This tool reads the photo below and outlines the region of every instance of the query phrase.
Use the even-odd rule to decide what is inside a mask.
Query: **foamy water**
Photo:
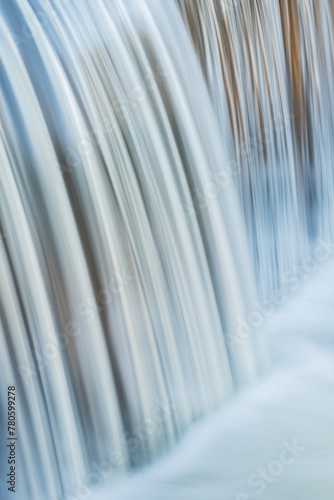
[[[259,499],[272,500],[332,500],[334,489],[334,436],[333,425],[334,403],[334,262],[326,264],[314,275],[304,282],[290,300],[267,321],[265,330],[270,343],[274,367],[261,383],[243,392],[221,411],[192,428],[177,450],[160,462],[114,489],[95,492],[91,488],[91,498],[95,500],[108,500],[114,498],[118,500],[171,500],[251,500]]]
[[[0,4],[0,309],[0,411],[17,422],[14,433],[4,426],[0,430],[1,480],[8,472],[7,439],[17,437],[14,489],[18,500],[89,499],[96,494],[121,498],[221,498],[225,499],[321,497],[329,493],[331,439],[329,429],[332,410],[331,318],[332,267],[320,267],[333,253],[334,172],[334,102],[332,90],[334,67],[334,5],[332,0],[177,0],[14,0]],[[9,414],[8,387],[16,389],[15,416]],[[0,497],[13,495],[2,479]],[[302,283],[304,290],[290,300],[288,294]]]

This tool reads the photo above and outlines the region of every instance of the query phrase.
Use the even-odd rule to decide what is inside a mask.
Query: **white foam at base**
[[[332,500],[334,493],[334,269],[334,262],[330,262],[323,267],[268,321],[266,329],[274,359],[274,368],[262,381],[233,399],[231,403],[213,416],[193,427],[174,452],[146,470],[113,488],[106,487],[93,496],[93,500],[191,500],[250,500],[262,498],[266,500]],[[280,473],[274,478],[269,472],[270,483],[264,479],[259,483],[258,471],[269,468]],[[296,458],[291,454],[282,454],[286,444],[297,445]],[[289,464],[277,466],[280,455],[295,459]],[[253,486],[247,482],[253,478]]]

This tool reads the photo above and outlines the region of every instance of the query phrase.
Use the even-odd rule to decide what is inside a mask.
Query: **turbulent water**
[[[135,498],[143,500],[188,500],[223,500],[332,500],[334,488],[334,441],[333,426],[334,400],[333,330],[334,314],[334,261],[327,263],[316,275],[310,275],[286,306],[273,314],[266,325],[266,334],[270,341],[270,350],[275,358],[275,369],[270,372],[255,386],[241,393],[222,409],[193,427],[175,451],[142,472],[119,484],[110,484],[113,472],[105,465],[99,469],[99,488],[86,479],[80,486],[78,493],[93,500],[131,500]]]
[[[238,388],[255,381],[269,363],[261,332],[263,317],[261,307],[268,311],[268,301],[257,304],[257,298],[275,297],[269,308],[283,301],[276,297],[292,288],[297,265],[308,268],[312,251],[317,265],[332,241],[333,173],[329,163],[333,155],[333,9],[332,1],[271,0],[234,2],[171,0],[14,0],[0,5],[0,217],[1,319],[0,342],[1,452],[1,493],[7,498],[7,396],[7,386],[16,386],[17,499],[84,498],[83,484],[98,482],[104,466],[112,467],[115,478],[150,462],[173,447],[193,422],[221,407]]]

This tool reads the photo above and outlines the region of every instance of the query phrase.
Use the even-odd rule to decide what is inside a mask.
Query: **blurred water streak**
[[[0,259],[1,277],[1,402],[5,410],[8,383],[17,385],[18,456],[18,499],[56,499],[76,494],[78,483],[94,471],[94,464],[111,460],[119,474],[150,461],[173,445],[193,421],[221,406],[239,385],[253,381],[263,369],[266,357],[257,334],[231,351],[227,346],[227,335],[236,329],[238,318],[245,316],[257,294],[243,218],[233,182],[212,198],[206,208],[190,218],[184,207],[191,205],[193,194],[219,175],[221,168],[229,168],[204,78],[178,8],[173,2],[157,2],[152,0],[42,1],[17,0],[1,4],[0,30],[3,38],[0,47],[0,152],[1,224]]]

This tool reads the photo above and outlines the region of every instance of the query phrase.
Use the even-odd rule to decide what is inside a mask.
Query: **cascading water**
[[[255,297],[250,260],[247,255],[243,224],[232,185],[195,217],[184,209],[191,201],[192,191],[209,182],[225,161],[205,85],[179,12],[174,4],[142,1],[85,2],[31,2],[20,0],[1,6],[1,220],[3,235],[1,243],[1,360],[1,397],[5,407],[8,384],[17,386],[19,498],[54,499],[76,492],[76,483],[93,471],[93,464],[111,460],[117,473],[153,459],[163,448],[169,448],[194,420],[220,406],[230,396],[234,386],[253,380],[262,369],[261,351],[256,337],[227,351],[227,333],[235,331],[237,318],[245,315]],[[177,410],[153,432],[138,440],[134,428],[152,416],[157,406],[171,403]]]
[[[309,255],[317,238],[332,239],[333,175],[329,163],[333,153],[333,99],[330,86],[333,72],[333,3],[329,0],[246,0],[240,1],[196,0],[5,0],[0,7],[0,172],[1,362],[0,366],[1,428],[1,478],[7,473],[7,387],[16,386],[17,444],[17,499],[83,498],[79,486],[93,480],[97,465],[109,463],[115,477],[151,461],[174,445],[194,421],[220,407],[238,387],[255,380],[268,364],[260,332],[243,333],[239,326],[251,311],[256,297],[289,285],[283,275]],[[4,478],[0,488],[3,498],[11,498]]]
[[[257,273],[260,292],[265,297],[276,288],[289,288],[289,276],[284,275],[310,255],[317,239],[333,241],[332,223],[334,178],[330,160],[333,156],[333,97],[331,87],[334,68],[333,37],[334,10],[332,1],[292,0],[229,1],[219,0],[179,0],[179,4],[194,43],[208,86],[219,122],[225,150],[228,154],[230,169],[238,187]],[[198,196],[203,196],[203,188],[193,199],[198,208]]]

